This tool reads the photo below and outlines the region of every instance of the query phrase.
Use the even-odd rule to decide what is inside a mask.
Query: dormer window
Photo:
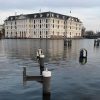
[[[17,17],[14,18],[17,19]]]
[[[49,14],[47,14],[47,17],[49,17]]]
[[[44,15],[40,14],[40,18],[41,17]]]
[[[34,17],[35,19],[37,15],[34,15]]]
[[[54,14],[52,14],[52,17],[54,17]]]
[[[57,19],[59,16],[60,15],[57,15]]]
[[[73,21],[73,17],[71,20]]]
[[[71,20],[71,18],[68,19]]]
[[[65,19],[65,16],[63,16],[63,19]]]
[[[11,19],[12,20],[13,20],[12,16]]]

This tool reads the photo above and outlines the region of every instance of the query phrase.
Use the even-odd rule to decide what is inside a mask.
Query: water
[[[11,39],[0,40],[0,100],[100,100],[100,47],[95,47],[94,49],[94,40],[82,39],[84,40],[73,40],[72,43],[72,47],[64,47],[63,45],[63,41],[61,40],[47,40],[29,39],[23,40],[25,39],[19,39],[17,40]],[[35,81],[27,82],[26,86],[23,86],[23,80],[22,73],[23,69],[19,66],[29,66],[27,69],[27,74],[30,75],[39,75],[39,66],[36,60],[36,52],[38,48],[42,48],[45,55],[45,66],[49,68],[48,69],[52,71],[51,86],[51,95],[50,97],[45,99],[45,98],[42,94],[42,85],[39,83]],[[83,65],[83,64],[79,63],[79,52],[81,48],[83,48],[87,49],[88,53],[87,63]]]

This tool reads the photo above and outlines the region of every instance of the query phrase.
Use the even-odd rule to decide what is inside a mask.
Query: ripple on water
[[[100,57],[99,52],[100,54],[100,48],[93,48],[93,41],[95,40],[87,40],[81,39],[83,40],[77,40],[77,39],[72,41],[72,46],[71,48],[67,47],[63,47],[63,41],[61,40],[49,40],[49,42],[45,41],[46,40],[41,40],[41,48],[43,49],[45,56],[45,67],[52,71],[51,86],[51,100],[100,100],[100,80],[99,82],[100,76]],[[42,100],[42,85],[39,83],[33,81],[31,82],[27,82],[26,86],[23,86],[23,80],[22,73],[23,69],[19,66],[29,66],[27,69],[27,74],[30,75],[39,75],[39,65],[37,61],[36,60],[36,52],[40,45],[38,41],[38,40],[24,40],[19,39],[15,40],[6,40],[6,39],[2,42],[2,44],[0,40],[0,100]],[[84,66],[79,63],[79,52],[81,48],[84,48],[88,50],[88,55],[87,62]]]

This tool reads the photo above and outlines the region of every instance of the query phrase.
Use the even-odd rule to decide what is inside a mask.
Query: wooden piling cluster
[[[64,39],[64,46],[66,46],[71,47],[72,45],[72,40],[70,39]]]
[[[99,39],[95,39],[94,42],[94,46],[98,47],[100,44],[100,40]]]

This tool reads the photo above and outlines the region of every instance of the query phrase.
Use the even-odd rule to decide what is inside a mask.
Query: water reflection
[[[69,54],[71,54],[71,46],[68,47],[64,46],[63,51],[63,57],[61,58],[66,59]]]
[[[89,46],[87,45],[83,42],[79,42],[79,40],[76,40],[72,41],[72,47],[64,47],[63,42],[63,40],[42,40],[44,39],[40,40],[37,39],[33,40],[35,39],[31,40],[25,39],[26,40],[22,39],[24,40],[19,39],[15,40],[12,40],[8,39],[10,40],[5,40],[3,44],[4,46],[3,48],[5,49],[3,50],[4,54],[8,57],[15,57],[21,59],[25,59],[29,58],[33,60],[36,60],[36,53],[39,48],[41,48],[42,49],[44,54],[45,54],[45,62],[56,60],[58,60],[58,61],[62,59],[65,60],[73,58],[77,59],[76,58],[78,57],[79,51],[81,47],[85,47],[88,51],[89,48],[90,50],[92,46]],[[94,51],[91,51],[93,50],[89,51],[90,53]]]
[[[43,94],[43,99],[41,100],[51,100],[51,93],[47,94]]]
[[[51,92],[47,93],[42,93],[42,100],[51,100]],[[38,76],[35,77],[34,75],[33,77],[31,76],[29,80],[28,78],[28,81],[32,81],[33,80],[38,82],[42,84],[39,85],[43,85],[43,82],[42,82],[40,77]],[[25,87],[27,83],[27,79],[23,78],[23,86]]]
[[[50,100],[51,90],[50,92],[51,88],[50,90],[51,85],[50,87],[51,83],[50,85],[51,81],[51,77],[47,77],[40,75],[36,76],[35,74],[35,76],[31,76],[27,75],[26,71],[26,67],[25,66],[21,68],[23,68],[23,86],[26,86],[26,82],[29,81],[35,81],[42,84],[39,85],[42,85],[43,89],[42,87],[43,91],[42,89],[43,93],[42,92],[43,96],[43,100]],[[47,73],[47,72],[46,71],[46,73]]]
[[[100,62],[100,48],[94,48],[94,44],[93,40],[87,40],[89,39],[83,40],[72,40],[72,46],[71,48],[67,47],[64,47],[63,42],[62,40],[41,40],[41,43],[38,39],[32,40],[17,39],[17,40],[11,39],[13,40],[8,39],[8,40],[5,39],[0,41],[0,95],[1,93],[0,98],[3,100],[14,100],[12,99],[20,100],[24,99],[25,100],[42,100],[40,99],[46,100],[50,100],[51,98],[52,97],[52,100],[66,100],[66,99],[70,100],[74,99],[77,100],[84,99],[84,97],[91,97],[91,99],[95,100],[100,99],[100,94],[99,96],[100,90],[100,84],[99,86],[100,80],[100,66],[99,68]],[[38,74],[39,70],[37,62],[35,62],[36,58],[36,51],[41,47],[42,50],[43,48],[43,52],[45,55],[45,59],[46,65],[50,70],[53,69],[52,72],[53,73],[51,82],[52,88],[52,96],[51,95],[44,95],[44,93],[41,99],[41,85],[36,82],[29,82],[26,89],[22,87],[22,69],[18,67],[21,65],[29,66],[28,76],[29,75]],[[81,47],[82,48],[86,48],[87,52],[88,50],[88,63],[86,63],[87,59],[79,59],[79,55]],[[80,65],[81,64],[84,64],[84,67],[78,68],[82,65]],[[59,65],[58,65],[52,62],[59,62]],[[34,97],[33,95],[34,92]]]
[[[6,42],[5,46],[6,44],[5,48],[5,52],[8,57],[12,57],[25,58],[25,57],[28,58],[32,58],[30,59],[36,60],[36,51],[40,48],[42,49],[44,54],[45,54],[46,58],[45,60],[48,61],[51,59],[54,60],[52,59],[56,59],[60,57],[62,57],[66,54],[62,54],[66,52],[67,53],[65,50],[67,49],[64,49],[63,42],[62,40],[41,40],[35,39],[37,40],[8,40],[4,41]]]
[[[87,63],[87,58],[83,58],[79,57],[79,60],[80,64],[84,65],[85,64]]]
[[[34,60],[36,60],[36,53],[39,48],[41,48],[42,49],[45,56],[45,62],[54,61],[54,60],[58,61],[64,59],[62,60],[77,59],[79,56],[79,51],[80,49],[85,47],[89,52],[91,56],[91,53],[92,55],[94,51],[92,50],[98,51],[92,48],[93,43],[89,41],[85,40],[86,41],[82,40],[73,40],[72,42],[72,46],[70,47],[64,47],[63,42],[63,40],[46,40],[40,39],[42,40],[34,39],[36,40],[32,39],[31,40],[25,39],[26,40],[22,39],[23,40],[19,39],[15,39],[17,40],[11,39],[13,40],[8,39],[10,40],[5,40],[3,41],[3,45],[2,45],[3,50],[1,50],[6,56],[7,57],[22,59],[29,59],[27,58]],[[82,59],[79,60],[82,61]],[[88,41],[88,46],[87,44]]]

